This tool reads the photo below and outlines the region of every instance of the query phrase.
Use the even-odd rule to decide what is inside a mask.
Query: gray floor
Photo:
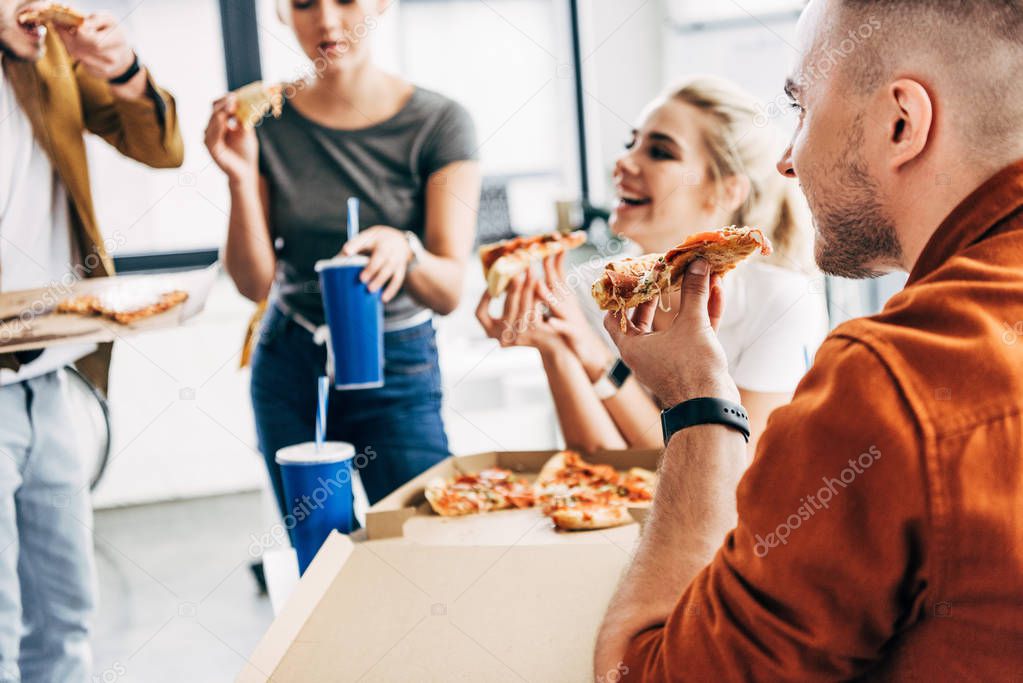
[[[96,514],[96,551],[101,594],[100,611],[94,636],[95,680],[148,683],[222,683],[232,681],[272,620],[270,600],[257,594],[256,585],[249,572],[251,535],[261,533],[262,508],[259,494],[243,494],[183,502],[101,511]]]

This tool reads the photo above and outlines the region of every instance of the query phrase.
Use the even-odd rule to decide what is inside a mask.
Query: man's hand
[[[728,373],[727,360],[716,334],[724,306],[718,276],[711,278],[707,261],[698,258],[690,266],[684,277],[680,309],[671,326],[662,332],[653,332],[652,328],[657,302],[651,301],[636,308],[630,320],[625,312],[609,313],[605,319],[605,326],[619,349],[623,360],[633,371],[641,382],[652,391],[665,408],[693,398],[710,397],[739,401],[738,389]],[[621,316],[626,316],[626,332],[621,330]]]
[[[74,28],[56,26],[55,28],[73,59],[81,64],[90,76],[105,81],[122,76],[131,66],[135,57],[126,35],[114,16],[108,13],[97,13],[88,16],[80,27]],[[144,84],[144,76],[137,76],[130,82],[118,88],[125,88],[134,84],[138,81]],[[139,96],[144,92],[144,85],[140,89]]]

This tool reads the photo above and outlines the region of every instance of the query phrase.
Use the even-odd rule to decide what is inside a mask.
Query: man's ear
[[[890,120],[888,134],[888,163],[892,171],[897,171],[907,164],[919,158],[926,148],[932,132],[933,116],[933,102],[930,94],[924,86],[917,81],[910,79],[899,79],[889,85],[886,91],[886,98],[889,110],[886,117]]]

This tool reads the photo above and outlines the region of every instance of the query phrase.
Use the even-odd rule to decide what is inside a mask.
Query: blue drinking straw
[[[805,368],[808,372],[812,365],[812,362],[808,348],[805,344],[803,347],[803,349]]]
[[[358,198],[354,197],[350,197],[347,201],[347,207],[348,211],[347,218],[347,240],[350,241],[356,237],[359,231],[359,212],[360,202]]]
[[[318,377],[318,397],[316,419],[315,444],[316,450],[318,453],[325,442],[326,422],[326,416],[329,394],[329,378],[325,376]]]

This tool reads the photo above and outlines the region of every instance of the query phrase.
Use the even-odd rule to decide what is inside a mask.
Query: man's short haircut
[[[1010,136],[1023,144],[1023,0],[835,0],[840,14],[830,40],[842,41],[852,35],[856,44],[841,68],[860,93],[870,93],[904,69],[911,75],[933,73],[947,105],[949,118],[973,143],[991,145],[1001,145],[1000,137]]]

